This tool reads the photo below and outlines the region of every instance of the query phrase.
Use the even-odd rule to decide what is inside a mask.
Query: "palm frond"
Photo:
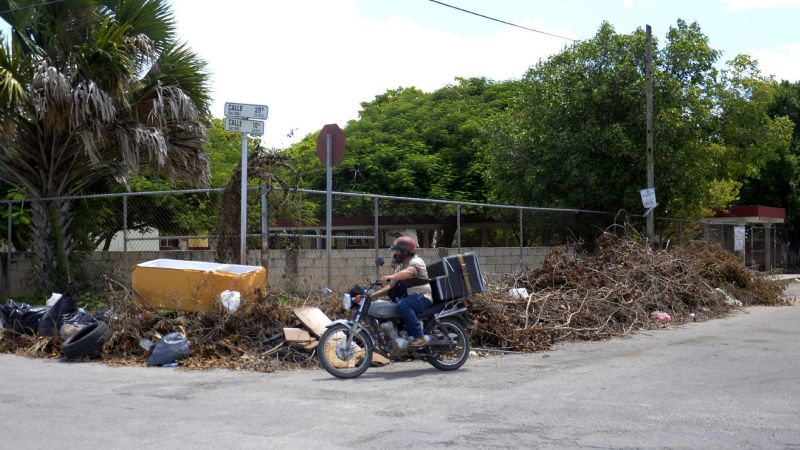
[[[100,2],[104,12],[120,23],[130,26],[132,34],[146,36],[149,41],[153,43],[153,47],[160,51],[175,38],[175,20],[168,2],[161,0],[104,0]]]
[[[175,86],[180,88],[191,100],[195,104],[197,109],[204,118],[208,116],[208,110],[211,100],[209,82],[210,75],[207,71],[205,61],[189,49],[188,45],[177,43],[171,43],[160,53],[156,62],[143,79],[143,94],[157,86]]]

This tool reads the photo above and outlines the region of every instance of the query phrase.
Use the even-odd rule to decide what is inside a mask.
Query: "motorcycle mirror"
[[[379,267],[383,266],[385,262],[383,258],[381,257],[377,257],[375,260],[375,264],[378,268]]]

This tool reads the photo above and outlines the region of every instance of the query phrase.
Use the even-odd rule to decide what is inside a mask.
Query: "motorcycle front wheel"
[[[430,364],[436,368],[443,371],[450,371],[458,369],[465,363],[469,356],[470,348],[470,341],[469,336],[460,322],[452,319],[444,319],[439,323],[434,325],[431,335],[431,339],[438,339],[436,340],[448,339],[452,341],[452,345],[445,351],[437,351],[427,359]]]
[[[372,345],[365,333],[359,333],[354,336],[349,347],[347,345],[347,339],[351,333],[351,328],[343,324],[337,324],[327,329],[320,338],[317,348],[318,357],[325,370],[335,377],[347,379],[361,376],[369,367],[372,360]]]

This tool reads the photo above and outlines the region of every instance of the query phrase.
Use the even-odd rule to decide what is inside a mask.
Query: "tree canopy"
[[[509,202],[613,211],[623,208],[637,212],[642,210],[638,191],[646,186],[645,129],[645,33],[641,28],[628,35],[619,34],[606,22],[590,40],[577,42],[562,52],[533,66],[523,78],[521,95],[508,112],[495,118],[491,127],[492,143],[485,153],[489,160],[486,180],[496,198]],[[656,189],[662,215],[698,218],[713,209],[726,207],[738,197],[742,178],[756,176],[788,146],[792,127],[790,119],[770,116],[768,110],[775,91],[775,82],[759,73],[756,63],[743,54],[728,62],[722,71],[716,69],[719,52],[711,48],[699,25],[679,20],[668,32],[664,47],[655,44],[653,63],[654,84]]]
[[[350,121],[344,130],[347,137],[347,151],[343,160],[334,170],[334,185],[337,190],[353,191],[416,197],[477,201],[486,201],[488,188],[483,179],[485,168],[481,153],[486,145],[483,129],[484,122],[492,115],[507,108],[516,94],[518,82],[512,81],[498,83],[482,78],[461,79],[432,93],[427,93],[413,87],[393,89],[375,97],[372,101],[362,103],[358,119]],[[325,170],[316,155],[316,134],[311,134],[288,151],[298,157],[304,178],[304,187],[325,189]]]

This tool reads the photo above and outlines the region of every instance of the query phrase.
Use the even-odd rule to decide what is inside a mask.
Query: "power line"
[[[46,6],[51,4],[63,2],[65,0],[52,0],[37,4],[23,6],[0,11],[0,14],[2,14],[19,11],[23,10],[42,6]]]
[[[428,0],[434,3],[454,9],[470,14],[483,18],[504,24],[530,31],[550,36],[575,42],[577,40],[571,38],[555,34],[534,29],[498,19],[478,13],[448,4],[442,2],[437,0]]]

